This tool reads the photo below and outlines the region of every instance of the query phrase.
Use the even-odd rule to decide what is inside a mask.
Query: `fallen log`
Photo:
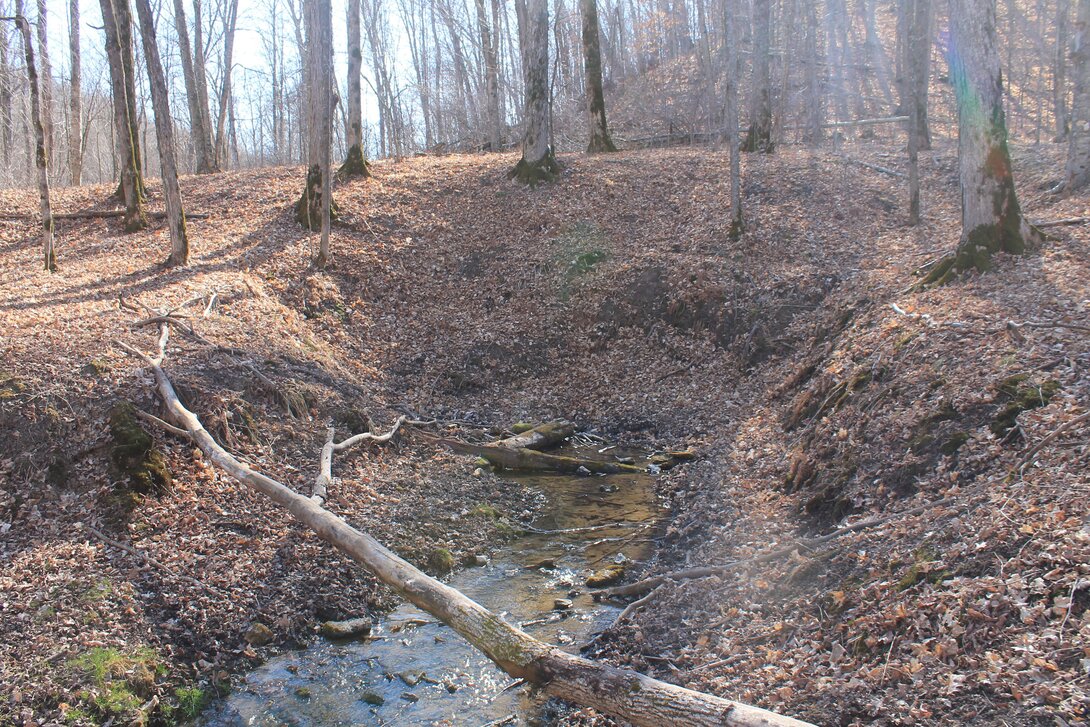
[[[531,449],[512,449],[504,446],[492,445],[478,445],[447,438],[433,438],[436,444],[447,447],[459,453],[470,454],[484,459],[494,466],[507,470],[570,473],[579,473],[581,469],[594,474],[647,473],[647,468],[625,463],[604,461],[568,455],[545,454]]]
[[[575,425],[565,420],[554,420],[537,426],[508,438],[495,442],[494,446],[501,446],[513,449],[521,449],[542,450],[557,446],[575,432]]]
[[[121,218],[126,214],[125,210],[90,210],[81,212],[59,213],[53,214],[53,220],[78,219],[104,219]],[[9,214],[0,215],[0,220],[29,221],[39,219],[37,214]],[[184,217],[188,220],[201,220],[209,218],[209,213],[186,213]],[[163,211],[146,212],[147,217],[162,219],[166,217],[167,213]]]
[[[606,712],[637,725],[653,727],[665,724],[729,727],[802,727],[808,724],[770,711],[659,681],[641,674],[576,656],[530,636],[449,586],[430,577],[336,515],[278,481],[254,470],[222,448],[204,427],[197,416],[183,405],[162,366],[169,335],[169,323],[162,323],[158,356],[151,357],[124,343],[118,344],[144,361],[151,369],[168,418],[188,432],[190,438],[217,467],[239,482],[275,501],[320,537],[353,558],[401,596],[448,625],[510,675],[541,688],[545,693]]]
[[[1060,226],[1067,226],[1080,225],[1090,223],[1090,217],[1076,217],[1070,218],[1044,221],[1033,223],[1033,226],[1041,229]]]

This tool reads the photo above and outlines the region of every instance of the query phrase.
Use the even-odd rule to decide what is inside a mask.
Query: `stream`
[[[521,687],[447,627],[407,603],[376,622],[370,639],[338,643],[319,638],[303,649],[279,655],[248,674],[227,698],[211,708],[199,722],[206,727],[291,725],[301,727],[344,725],[528,725],[537,723],[544,705]],[[575,649],[617,616],[617,607],[592,601],[584,582],[588,575],[616,563],[647,558],[656,525],[663,513],[655,494],[652,474],[621,474],[589,477],[533,474],[507,477],[544,492],[548,503],[532,526],[535,530],[568,532],[532,532],[499,547],[487,565],[460,569],[447,580],[450,585],[544,641]]]

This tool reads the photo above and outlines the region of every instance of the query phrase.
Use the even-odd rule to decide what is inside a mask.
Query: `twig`
[[[662,583],[655,588],[646,595],[639,599],[629,604],[618,616],[614,622],[614,626],[620,624],[629,616],[637,610],[645,605],[658,596],[665,584],[666,583]]]
[[[135,407],[133,411],[135,415],[172,434],[174,434],[192,442],[192,438],[188,431],[175,426],[153,415]]]
[[[1062,328],[1084,332],[1090,332],[1090,326],[1085,326],[1054,321],[1036,322],[1038,321],[1030,321],[1019,323],[1012,320],[1007,322],[1007,327],[1017,329],[1025,327],[1030,328]]]
[[[85,522],[79,524],[93,536],[109,546],[125,551],[164,571],[189,582],[211,592],[222,595],[221,591],[193,577],[178,573],[165,564],[149,555],[121,542],[112,539],[100,531]]]

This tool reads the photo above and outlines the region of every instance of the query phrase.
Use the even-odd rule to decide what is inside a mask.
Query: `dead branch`
[[[1023,455],[1015,469],[1016,471],[1020,472],[1032,461],[1033,457],[1052,441],[1061,434],[1085,422],[1090,421],[1090,411],[1081,415],[1064,423],[1031,448]]]
[[[80,212],[60,213],[53,214],[54,220],[101,219],[122,218],[126,214],[126,210],[92,210]],[[17,221],[29,221],[38,219],[38,215],[10,213],[0,215],[0,220]],[[202,220],[207,219],[211,216],[206,213],[185,213],[186,220]],[[167,213],[162,211],[146,212],[147,217],[158,219],[166,218]]]
[[[907,175],[901,172],[857,159],[841,154],[834,155],[847,163],[856,165],[884,174],[898,178],[907,178]]]
[[[355,435],[339,443],[335,443],[335,429],[331,426],[327,431],[327,438],[320,455],[320,472],[315,481],[312,491],[311,500],[320,505],[326,501],[328,488],[332,483],[332,477],[331,470],[333,453],[346,450],[362,442],[368,441],[379,444],[389,442],[404,424],[421,425],[432,423],[427,421],[411,420],[406,416],[402,415],[396,421],[392,428],[384,434],[363,433]]]
[[[339,517],[281,483],[249,467],[220,446],[195,415],[182,404],[159,360],[126,346],[151,367],[158,393],[171,419],[187,431],[197,445],[214,464],[237,481],[275,501],[322,538],[350,556],[408,601],[443,621],[513,677],[535,684],[548,694],[602,710],[637,725],[680,724],[702,726],[770,727],[779,725],[800,727],[807,724],[769,711],[658,681],[634,672],[575,656],[534,638],[503,620],[456,590],[427,575]],[[164,352],[169,325],[164,323],[159,349]]]
[[[952,497],[939,500],[885,516],[868,519],[839,529],[825,535],[797,541],[789,545],[745,559],[717,565],[691,568],[649,578],[632,583],[591,592],[596,599],[640,595],[657,588],[669,581],[689,580],[721,575],[733,570],[769,562],[788,556],[800,549],[812,550],[814,546],[836,539],[848,534],[877,526],[898,518],[913,515],[952,502]]]
[[[1030,321],[1019,323],[1012,320],[1007,323],[1008,329],[1032,328],[1042,329],[1053,328],[1061,328],[1083,332],[1090,332],[1090,326],[1086,326],[1055,321],[1046,321],[1044,322]]]
[[[128,553],[159,569],[208,591],[219,594],[224,595],[221,591],[193,577],[178,573],[168,566],[155,558],[124,543],[110,538],[102,532],[84,522],[78,524],[91,535],[105,544]]]
[[[447,438],[426,436],[426,438],[441,446],[445,446],[456,452],[473,455],[484,459],[496,467],[512,470],[577,473],[582,471],[586,474],[593,473],[615,474],[620,473],[647,473],[647,468],[618,462],[603,461],[574,456],[547,454],[528,449],[511,449],[507,447],[494,445],[478,445]]]
[[[1033,226],[1039,228],[1046,228],[1062,226],[1067,226],[1080,225],[1090,223],[1090,217],[1075,217],[1073,218],[1059,219],[1033,223]]]

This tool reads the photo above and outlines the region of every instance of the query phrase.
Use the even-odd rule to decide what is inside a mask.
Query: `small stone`
[[[551,558],[547,558],[527,566],[526,567],[527,570],[552,570],[556,568],[556,560]]]
[[[372,624],[369,618],[356,618],[342,621],[325,621],[320,626],[321,635],[330,639],[345,639],[366,637],[372,632]]]
[[[385,702],[385,698],[376,692],[370,691],[366,691],[361,695],[360,700],[368,704],[378,706],[382,706]]]
[[[591,471],[584,466],[580,465],[575,472],[580,475],[587,476],[591,474]]]
[[[244,635],[243,638],[246,642],[254,646],[264,646],[270,643],[274,640],[275,636],[271,629],[263,624],[259,623],[254,623]]]
[[[411,692],[406,692],[401,694],[401,699],[413,703],[419,701],[419,697]]]
[[[409,670],[398,673],[398,677],[409,687],[415,687],[421,682],[425,675],[423,671]]]
[[[483,469],[480,467],[478,467],[473,470],[472,475],[479,478],[483,475]]]
[[[307,687],[296,687],[295,694],[300,698],[309,700],[312,695],[311,690]]]
[[[570,610],[573,606],[573,601],[569,599],[554,599],[554,610]]]
[[[444,685],[448,693],[453,694],[457,692],[459,688],[458,685],[449,680],[444,683]]]
[[[616,484],[603,484],[599,486],[599,491],[603,493],[610,493],[617,492],[619,488]]]
[[[468,560],[468,564],[474,566],[482,567],[488,565],[489,560],[486,556],[479,554],[473,554]]]

